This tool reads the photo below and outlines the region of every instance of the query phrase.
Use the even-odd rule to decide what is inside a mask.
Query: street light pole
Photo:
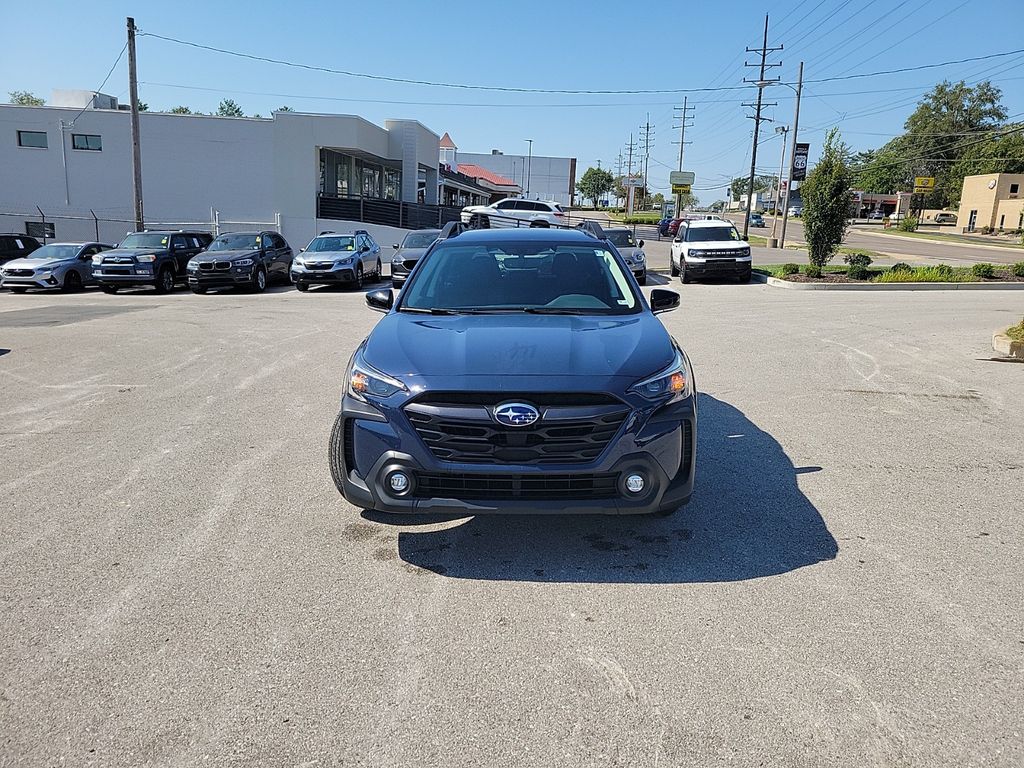
[[[530,184],[532,176],[532,147],[533,139],[527,139],[527,141],[529,148],[527,172],[526,185],[526,196],[528,199],[530,192]]]
[[[787,186],[785,198],[782,227],[778,247],[784,248],[785,244],[790,198],[793,185],[792,175],[795,158],[798,133],[799,117],[804,63],[801,61],[799,65],[798,81],[796,91],[796,97],[795,112],[792,130],[791,150],[789,172],[789,180]]]
[[[776,192],[773,206],[774,210],[773,228],[771,234],[771,239],[775,240],[779,216],[778,211],[781,200],[781,189],[782,177],[784,169],[785,157],[787,146],[787,141],[789,128],[786,126],[778,126],[775,130],[783,135],[783,139],[780,157],[780,169],[776,186]]]
[[[133,17],[127,17],[127,35],[130,105],[130,119],[132,150],[131,154],[133,173],[133,203],[136,231],[142,231],[145,225],[142,184],[138,87],[136,58],[136,27]]]

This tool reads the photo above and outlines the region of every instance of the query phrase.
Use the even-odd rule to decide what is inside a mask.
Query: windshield
[[[404,292],[401,309],[405,311],[459,311],[482,312],[520,311],[560,314],[627,314],[640,311],[640,303],[614,254],[600,244],[551,245],[543,243],[499,242],[480,245],[444,244],[432,251],[420,269],[414,273]]]
[[[120,243],[119,248],[133,249],[134,248],[164,248],[167,246],[169,237],[167,234],[153,233],[131,233]]]
[[[435,231],[430,231],[426,232],[413,232],[406,236],[401,247],[408,248],[426,248],[438,238],[439,232]]]
[[[740,241],[741,239],[737,230],[732,226],[718,226],[714,227],[688,227],[685,238],[686,242],[717,242]]]
[[[318,237],[313,240],[306,251],[317,252],[352,251],[355,249],[353,237]]]
[[[214,240],[206,250],[210,251],[243,250],[255,250],[259,248],[261,240],[259,234],[230,234],[221,236]]]
[[[42,247],[30,254],[29,258],[45,260],[57,260],[70,259],[76,257],[81,247],[77,245],[59,245],[51,244]]]
[[[635,247],[636,245],[632,232],[626,231],[614,231],[610,232],[606,232],[609,241],[617,247]]]

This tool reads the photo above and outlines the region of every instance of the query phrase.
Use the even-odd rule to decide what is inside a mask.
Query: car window
[[[414,232],[407,235],[403,242],[402,247],[407,248],[426,248],[438,238],[439,233],[435,231],[429,231],[425,232]]]
[[[555,244],[536,242],[509,241],[475,245],[461,245],[447,242],[436,246],[412,277],[404,292],[401,308],[408,310],[468,310],[484,312],[545,311],[573,314],[627,314],[640,311],[641,305],[615,255],[602,244]]]
[[[314,252],[351,251],[355,250],[355,238],[348,236],[327,236],[315,238],[306,250]]]
[[[606,232],[609,241],[617,247],[636,247],[636,242],[631,231],[613,231],[611,232]]]
[[[699,227],[687,228],[685,238],[687,242],[716,242],[741,241],[739,233],[734,226],[716,226],[714,227]]]
[[[506,200],[498,203],[495,207],[499,210],[511,210],[515,209],[516,201],[512,200]]]
[[[184,249],[188,247],[188,244],[185,237],[180,235],[174,235],[171,240],[171,247],[177,249]]]

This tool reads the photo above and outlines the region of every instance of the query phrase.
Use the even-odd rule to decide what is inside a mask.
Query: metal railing
[[[429,228],[439,228],[451,221],[458,221],[462,210],[456,207],[422,204],[376,198],[339,196],[320,194],[317,199],[317,217],[321,219],[347,220],[379,225],[410,229]]]

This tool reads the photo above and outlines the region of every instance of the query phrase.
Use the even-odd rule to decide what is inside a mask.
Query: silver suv
[[[637,241],[632,230],[628,228],[611,228],[603,230],[608,241],[620,252],[640,286],[646,284],[646,256],[643,250],[644,243],[642,239]]]
[[[366,279],[379,280],[382,272],[380,247],[365,230],[356,230],[350,233],[323,232],[312,240],[292,261],[290,272],[291,280],[299,291],[307,291],[312,284],[348,284],[355,288],[360,288]]]
[[[461,222],[473,228],[546,227],[561,225],[566,222],[566,216],[557,202],[550,201],[530,200],[519,198],[508,198],[486,206],[468,206],[462,209]]]

